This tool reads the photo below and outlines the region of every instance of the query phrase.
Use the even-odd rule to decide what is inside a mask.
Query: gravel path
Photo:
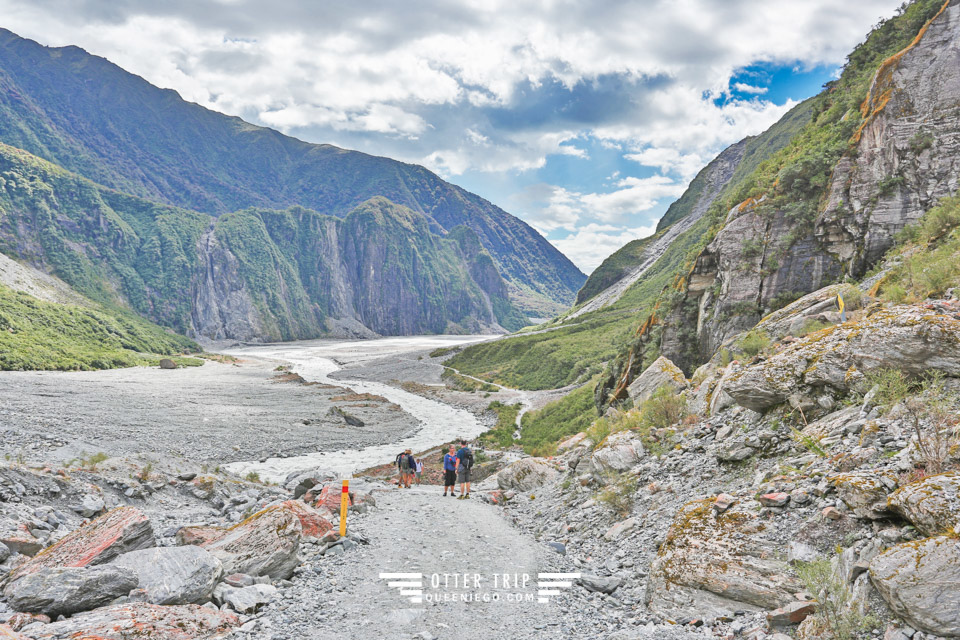
[[[447,639],[476,638],[480,629],[487,638],[521,638],[560,637],[567,632],[561,609],[556,602],[537,603],[535,582],[538,571],[544,570],[547,550],[508,525],[494,507],[474,498],[469,501],[443,497],[438,488],[387,489],[376,494],[378,509],[359,518],[351,529],[368,539],[369,543],[336,557],[306,553],[306,564],[279,606],[274,605],[262,619],[253,637],[292,638],[369,638],[402,637],[423,632]],[[414,604],[380,578],[380,573],[423,573],[423,604]],[[465,573],[481,575],[481,589],[463,589],[452,586],[430,589],[431,581]],[[494,588],[493,574],[525,574],[532,580],[525,588]],[[471,593],[488,593],[491,602],[432,602],[433,597],[454,597]],[[507,597],[532,597],[534,602],[510,602]]]

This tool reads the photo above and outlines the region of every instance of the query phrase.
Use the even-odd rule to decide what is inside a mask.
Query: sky
[[[77,45],[196,103],[309,141],[327,143],[419,164],[484,197],[532,225],[587,273],[627,241],[651,234],[659,218],[701,168],[726,146],[763,130],[837,74],[849,52],[880,19],[893,15],[902,0],[636,0],[628,3],[598,0],[367,0],[298,0],[0,0],[0,26],[49,46]]]

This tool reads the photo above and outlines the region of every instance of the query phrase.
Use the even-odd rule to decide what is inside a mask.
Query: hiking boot
[[[464,497],[464,499],[470,499],[470,495],[468,492]]]

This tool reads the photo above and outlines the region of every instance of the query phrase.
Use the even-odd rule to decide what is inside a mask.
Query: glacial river
[[[451,336],[443,335],[387,338],[355,341],[341,340],[321,340],[239,348],[227,351],[232,355],[276,359],[290,363],[295,371],[308,381],[349,387],[357,392],[379,395],[398,405],[418,421],[418,427],[398,440],[358,449],[323,452],[284,458],[270,458],[263,462],[256,461],[238,462],[224,465],[229,471],[243,475],[255,470],[263,480],[282,482],[291,472],[318,468],[327,469],[347,477],[357,470],[393,461],[398,452],[410,447],[415,452],[436,446],[457,437],[474,438],[486,429],[470,412],[430,399],[419,396],[380,382],[329,377],[341,368],[336,362],[359,363],[380,358],[495,339],[496,336]]]

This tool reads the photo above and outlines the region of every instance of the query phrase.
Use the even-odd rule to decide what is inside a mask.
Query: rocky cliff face
[[[856,149],[843,157],[834,170],[825,209],[817,221],[816,237],[830,255],[836,257],[850,274],[860,275],[881,257],[892,244],[894,235],[906,225],[915,221],[942,198],[957,192],[960,173],[960,2],[948,2],[911,45],[885,62],[877,72],[867,98],[861,108],[865,120],[855,135]]]
[[[946,3],[910,45],[885,61],[875,74],[862,109],[863,122],[855,131],[850,146],[835,166],[813,222],[783,197],[771,205],[766,196],[742,202],[728,211],[721,230],[697,258],[693,268],[680,285],[679,301],[664,320],[661,351],[687,371],[706,359],[733,336],[754,326],[762,316],[800,296],[849,275],[860,276],[882,256],[899,230],[918,219],[942,198],[957,192],[960,167],[960,4],[956,0]]]

